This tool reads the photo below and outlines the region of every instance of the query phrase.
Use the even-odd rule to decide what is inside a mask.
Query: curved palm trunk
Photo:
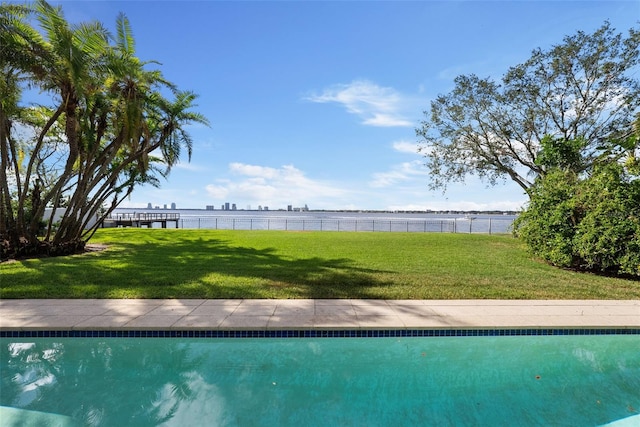
[[[10,152],[13,151],[9,146],[10,142],[10,128],[11,124],[2,107],[2,104],[0,104],[0,201],[0,240],[7,240],[14,244],[18,242],[18,237],[15,220],[11,203],[11,196],[9,188],[7,172],[10,168]]]

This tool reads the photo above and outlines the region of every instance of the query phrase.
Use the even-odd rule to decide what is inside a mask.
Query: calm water
[[[76,339],[2,339],[0,405],[64,415],[90,426],[201,426],[407,426],[418,425],[441,426],[594,426],[637,415],[640,408],[640,335],[597,336],[469,337],[426,338],[302,339]]]
[[[363,231],[424,232],[487,233],[510,233],[515,215],[476,215],[421,213],[361,212],[305,212],[271,211],[253,211],[235,210],[237,211],[186,209],[179,210],[163,209],[116,209],[113,215],[124,214],[128,215],[148,213],[157,214],[179,214],[180,218],[178,228],[205,229],[302,230],[313,231]],[[171,222],[168,227],[176,227]],[[160,227],[159,223],[154,227]]]

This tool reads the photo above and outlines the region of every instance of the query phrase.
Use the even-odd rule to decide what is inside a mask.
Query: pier
[[[154,223],[159,223],[162,228],[167,228],[167,222],[175,223],[175,228],[179,228],[180,213],[133,213],[123,213],[113,214],[104,219],[102,226],[103,228],[124,227],[144,227],[151,228]]]

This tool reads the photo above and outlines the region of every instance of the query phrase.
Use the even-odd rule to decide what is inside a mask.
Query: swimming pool
[[[640,402],[640,335],[495,336],[429,337],[260,339],[144,338],[4,338],[0,340],[1,406],[38,412],[4,410],[13,417],[43,416],[42,413],[56,414],[57,419],[93,426],[202,425],[237,426],[290,426],[509,425],[532,426],[563,425],[597,426],[620,420],[637,421]]]

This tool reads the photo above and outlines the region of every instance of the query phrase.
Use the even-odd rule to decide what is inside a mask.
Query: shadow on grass
[[[37,268],[42,283],[33,284],[33,293],[38,292],[41,297],[60,297],[56,294],[82,298],[111,298],[120,296],[139,298],[379,298],[372,289],[392,285],[392,281],[383,281],[375,277],[385,271],[367,269],[356,266],[353,260],[341,258],[304,257],[304,248],[300,248],[301,256],[291,257],[281,254],[274,248],[255,249],[251,247],[235,246],[218,239],[204,239],[174,240],[158,236],[147,244],[120,243],[103,253],[73,257],[45,259]],[[11,291],[4,286],[4,298],[11,298]]]

